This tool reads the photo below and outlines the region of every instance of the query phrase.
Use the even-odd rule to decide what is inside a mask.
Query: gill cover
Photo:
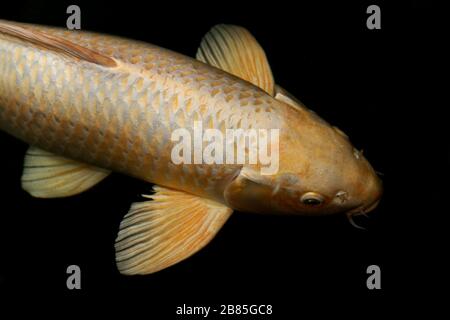
[[[260,175],[258,170],[250,167],[243,167],[235,179],[230,183],[229,183],[224,192],[224,197],[227,205],[236,210],[246,211],[260,213],[269,211],[268,203],[261,202],[260,199],[265,199],[269,200],[273,191],[272,182],[272,178],[269,176]]]

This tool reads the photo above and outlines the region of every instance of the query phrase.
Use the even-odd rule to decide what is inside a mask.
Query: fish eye
[[[324,199],[321,195],[314,192],[307,192],[300,199],[303,204],[310,206],[317,206],[322,204],[324,200]]]

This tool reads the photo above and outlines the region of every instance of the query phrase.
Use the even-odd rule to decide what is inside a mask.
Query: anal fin
[[[131,275],[136,274],[149,274],[166,268],[187,258],[208,244],[220,229],[232,213],[231,209],[222,204],[180,191],[154,186],[155,194],[146,197],[152,200],[132,204],[130,210],[121,223],[119,235],[116,240],[116,260],[119,271],[123,274]]]
[[[90,188],[102,180],[109,175],[110,171],[53,154],[35,147],[30,147],[27,151],[24,163],[24,169],[21,180],[23,189],[35,197],[44,198],[51,198],[71,196],[82,192]]]

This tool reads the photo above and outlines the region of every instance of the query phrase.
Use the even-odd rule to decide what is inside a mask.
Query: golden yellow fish
[[[226,25],[215,26],[204,38],[195,59],[149,44],[106,35],[4,21],[0,21],[0,128],[28,143],[30,147],[25,157],[22,187],[34,197],[50,198],[70,196],[85,191],[103,179],[113,170],[156,184],[150,200],[133,204],[122,222],[116,245],[116,259],[119,270],[124,274],[148,274],[171,266],[198,251],[212,239],[234,210],[305,215],[344,213],[350,216],[367,212],[376,206],[381,195],[381,184],[370,164],[351,144],[343,132],[325,122],[275,83],[264,52],[252,35],[244,28]],[[274,150],[278,155],[277,171],[271,174],[262,174],[263,163],[259,160],[255,163],[174,163],[172,153],[176,144],[171,134],[181,127],[192,132],[196,123],[201,123],[203,130],[215,129],[223,133],[230,129],[279,129],[279,139]]]

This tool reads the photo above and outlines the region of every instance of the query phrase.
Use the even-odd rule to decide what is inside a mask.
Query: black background
[[[437,43],[441,40],[438,27],[440,9],[432,2],[411,1],[395,5],[376,1],[344,4],[302,1],[271,4],[223,1],[173,3],[161,1],[94,3],[78,1],[82,12],[82,29],[114,34],[146,41],[193,57],[203,35],[214,25],[220,23],[238,24],[249,29],[265,49],[277,83],[285,88],[325,119],[348,134],[356,147],[362,150],[377,171],[382,172],[385,190],[382,202],[367,220],[357,221],[368,229],[364,231],[352,227],[344,216],[322,217],[317,218],[264,216],[236,212],[212,242],[196,255],[172,267],[152,275],[129,277],[119,275],[114,262],[114,242],[120,221],[132,202],[140,200],[139,194],[150,192],[149,184],[116,173],[84,194],[65,199],[35,200],[19,188],[23,157],[27,145],[0,131],[1,204],[0,221],[0,291],[10,296],[22,295],[47,298],[45,306],[54,307],[55,299],[68,301],[90,300],[96,302],[106,298],[113,310],[142,309],[151,320],[157,312],[163,318],[175,317],[176,307],[184,303],[197,305],[242,304],[273,304],[273,318],[300,318],[307,312],[353,315],[386,314],[387,307],[398,306],[405,296],[418,297],[430,294],[420,285],[433,282],[432,276],[441,272],[435,257],[441,234],[428,227],[431,219],[438,225],[444,211],[435,209],[446,193],[428,178],[444,179],[438,154],[448,148],[448,144],[439,144],[437,138],[443,136],[436,96],[425,89],[439,71]],[[65,27],[67,2],[46,3],[22,1],[1,7],[0,18],[4,19]],[[66,267],[72,264],[80,265],[82,272],[82,290],[69,291],[66,287]],[[366,288],[366,267],[372,264],[380,265],[382,273],[382,289],[371,291]],[[382,12],[382,30],[366,29],[366,7],[378,3]],[[421,305],[405,301],[404,310],[413,310]],[[115,306],[117,298],[123,301]]]

